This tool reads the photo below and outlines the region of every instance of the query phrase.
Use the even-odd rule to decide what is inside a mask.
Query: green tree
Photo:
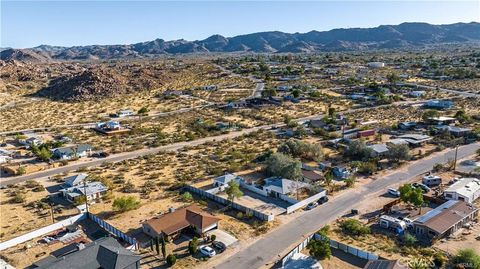
[[[457,254],[452,258],[452,263],[455,265],[464,264],[468,264],[468,268],[476,269],[480,269],[480,255],[476,253],[476,251],[472,249],[461,249],[463,250],[459,250]]]
[[[298,89],[294,89],[292,92],[292,94],[294,98],[298,98],[300,95],[300,91]]]
[[[423,121],[427,121],[430,118],[440,117],[438,116],[440,115],[438,111],[434,110],[426,110],[422,115],[422,119]]]
[[[410,155],[408,146],[404,144],[401,144],[397,145],[393,144],[388,147],[389,150],[387,154],[387,158],[391,161],[394,162],[398,162],[402,160],[409,160],[411,156]]]
[[[464,110],[458,110],[455,115],[454,117],[460,122],[462,122],[460,123],[466,122],[470,120],[470,118],[466,113]]]
[[[308,244],[307,245],[307,249],[309,250],[309,254],[314,257],[318,260],[323,260],[331,257],[331,250],[329,242],[329,238],[324,237],[323,238],[310,240]]]
[[[52,152],[45,147],[41,147],[36,153],[38,158],[42,160],[42,161],[46,161],[50,160],[53,155]]]
[[[176,262],[176,258],[177,259],[175,255],[174,254],[170,254],[168,255],[166,260],[169,267],[173,266]]]
[[[114,205],[112,205],[115,210],[119,212],[124,212],[136,209],[139,207],[140,203],[134,196],[123,196],[125,197],[121,197],[114,199],[113,204]]]
[[[193,200],[193,198],[190,192],[184,192],[181,197],[182,201],[187,202],[189,202]]]
[[[166,249],[166,245],[164,237],[162,235],[161,240],[161,249],[163,258],[166,259],[167,255],[165,254],[167,253]]]
[[[362,160],[364,161],[369,159],[372,155],[372,149],[367,147],[367,146],[364,141],[358,140],[353,140],[344,151],[344,156],[353,160]]]
[[[330,106],[328,108],[328,117],[333,118],[335,114],[335,108]]]
[[[265,172],[270,176],[282,177],[292,179],[294,180],[302,178],[301,167],[301,161],[295,160],[289,156],[281,153],[273,153],[266,159],[265,164]]]
[[[399,78],[397,74],[392,72],[392,73],[387,74],[386,79],[387,77],[388,82],[393,85],[397,84],[396,83],[399,79]]]
[[[415,245],[417,242],[418,241],[416,237],[407,232],[403,237],[404,244],[409,247],[415,246]]]
[[[188,249],[189,253],[192,255],[193,255],[197,252],[198,248],[198,239],[197,237],[193,237],[193,239],[189,242]]]
[[[344,181],[346,185],[347,188],[353,187],[355,184],[355,179],[352,177],[350,177],[344,180]]]
[[[320,145],[307,143],[296,139],[290,138],[285,142],[281,144],[278,148],[278,152],[290,155],[295,158],[301,158],[306,160],[317,161],[321,161],[323,158],[323,154],[322,149]]]
[[[138,110],[138,114],[144,115],[145,114],[146,114],[150,111],[149,108],[144,106],[145,107],[143,107]]]
[[[240,189],[239,183],[236,181],[233,180],[229,182],[227,187],[226,187],[225,191],[227,194],[228,198],[231,202],[233,204],[234,199],[243,196],[243,192]]]
[[[347,219],[343,221],[342,221],[340,225],[340,227],[343,233],[354,236],[358,236],[368,234],[370,233],[370,228],[364,225],[359,221],[355,219]]]
[[[404,202],[408,204],[412,204],[414,206],[419,208],[421,214],[421,208],[424,203],[423,193],[421,189],[412,187],[410,184],[403,184],[399,189],[400,195],[400,199]]]
[[[325,183],[330,190],[331,193],[331,184],[333,181],[334,175],[333,177],[333,172],[331,168],[327,168],[325,172],[324,173],[324,179]]]

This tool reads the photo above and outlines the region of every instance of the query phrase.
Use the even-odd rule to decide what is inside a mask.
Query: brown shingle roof
[[[407,269],[410,268],[398,262],[398,260],[371,260],[367,262],[367,263],[364,267],[364,269]]]
[[[470,215],[478,209],[475,207],[462,201],[456,201],[456,203],[449,207],[444,209],[438,214],[432,217],[423,223],[422,224],[432,230],[440,234],[442,234],[449,230],[454,225]]]
[[[191,205],[184,208],[178,209],[175,211],[147,221],[146,222],[157,234],[161,234],[162,232],[167,235],[173,234],[174,233],[191,225],[195,226],[197,228],[202,230],[218,222],[220,219],[213,216],[205,212],[196,205]]]

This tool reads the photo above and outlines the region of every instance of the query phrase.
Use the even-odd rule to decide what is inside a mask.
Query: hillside
[[[327,31],[313,31],[306,33],[298,33],[292,34],[275,31],[247,34],[228,38],[220,35],[214,35],[204,40],[190,41],[183,40],[167,41],[161,39],[128,45],[100,45],[65,47],[60,47],[44,45],[29,49],[4,49],[0,54],[1,60],[43,61],[51,59],[56,60],[85,60],[147,57],[166,54],[200,53],[223,52],[290,53],[304,52],[339,51],[381,49],[410,48],[449,43],[480,42],[480,23],[474,22],[471,23],[460,23],[445,25],[433,25],[425,23],[404,23],[397,25],[384,25],[373,28],[360,28],[338,29]]]

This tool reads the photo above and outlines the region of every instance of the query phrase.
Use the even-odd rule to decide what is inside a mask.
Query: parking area
[[[251,208],[263,213],[276,216],[285,213],[287,208],[290,204],[282,200],[271,197],[267,197],[242,188],[243,196],[239,198],[235,199],[235,202],[249,208]],[[223,198],[227,198],[227,195],[224,193],[217,194]]]
[[[215,229],[208,232],[207,233],[208,237],[209,236],[215,235],[216,237],[215,241],[219,241],[225,244],[227,247],[235,245],[238,241],[238,239],[226,232],[220,229]]]

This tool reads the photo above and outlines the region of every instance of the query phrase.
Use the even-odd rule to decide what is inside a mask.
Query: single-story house
[[[5,163],[6,163],[11,160],[12,160],[12,157],[3,155],[0,155],[0,164]]]
[[[134,253],[131,251],[126,249],[112,237],[104,237],[88,244],[79,244],[78,249],[65,255],[57,257],[51,255],[34,263],[34,264],[28,268],[49,269],[78,268],[100,269],[102,268],[119,269],[136,269],[140,268],[140,262],[142,256]]]
[[[344,167],[337,166],[333,167],[332,172],[334,176],[335,177],[340,179],[344,179],[348,178],[351,174],[351,173],[348,168]]]
[[[431,125],[447,125],[452,124],[456,122],[456,118],[443,116],[438,116],[440,117],[431,117],[427,119],[427,123]]]
[[[77,201],[82,197],[86,196],[88,202],[89,201],[100,199],[108,190],[108,188],[100,182],[89,182],[85,184],[80,184],[75,186],[62,189],[59,191],[63,197],[64,197],[69,201],[73,203]]]
[[[480,198],[480,179],[474,178],[463,178],[450,186],[444,191],[444,195],[445,199],[450,200],[457,200],[464,201],[468,203],[473,203],[476,199]]]
[[[119,122],[117,121],[109,121],[105,122],[101,122],[96,124],[96,129],[103,130],[117,130],[121,129],[121,126]]]
[[[402,130],[409,130],[414,129],[417,125],[417,123],[412,121],[410,122],[402,122],[398,124],[398,128]]]
[[[302,175],[303,179],[309,182],[314,182],[319,181],[323,179],[323,175],[320,173],[314,170],[303,169],[302,167]]]
[[[53,156],[53,157],[57,159],[68,160],[74,158],[79,158],[88,156],[91,154],[92,148],[90,145],[86,144],[79,144],[81,145],[74,146],[57,148],[52,150]]]
[[[202,88],[203,90],[212,91],[217,89],[217,86],[215,85],[206,85],[208,86],[203,86]]]
[[[88,175],[84,173],[80,173],[80,174],[75,175],[64,178],[64,182],[63,185],[64,186],[67,188],[77,186],[81,184],[84,184],[85,181],[88,176]]]
[[[456,137],[461,137],[469,135],[472,131],[472,129],[470,128],[464,128],[453,126],[448,126],[443,125],[445,126],[436,126],[435,129],[446,132]]]
[[[134,114],[134,112],[132,110],[128,109],[123,109],[118,111],[117,110],[116,117],[122,118],[121,117],[133,116]]]
[[[425,237],[431,239],[435,239],[444,237],[454,233],[464,226],[466,224],[474,220],[478,215],[478,208],[469,203],[463,201],[449,200],[441,205],[420,217],[413,222],[414,226],[415,234],[420,237]]]
[[[32,136],[30,137],[25,139],[21,139],[20,138],[19,143],[28,147],[31,146],[41,146],[39,145],[43,144],[43,140],[38,137],[34,136]]]
[[[398,136],[397,138],[405,140],[408,144],[412,146],[416,146],[421,145],[433,139],[429,136],[428,135],[416,134],[406,134],[404,135]]]
[[[441,109],[448,109],[452,108],[454,104],[453,103],[451,100],[430,100],[425,103],[424,106],[428,108]]]
[[[364,269],[409,269],[409,267],[400,263],[398,260],[385,260],[379,259],[377,260],[369,260],[363,268]]]
[[[408,94],[409,96],[414,97],[420,97],[425,95],[425,91],[410,91]]]
[[[195,232],[201,235],[208,231],[218,228],[218,223],[220,219],[209,214],[196,205],[190,205],[190,206],[174,210],[174,211],[151,219],[142,223],[142,228],[144,233],[152,237],[157,238],[163,236],[173,236],[179,233],[186,228],[191,227],[195,230]]]
[[[265,183],[262,188],[271,196],[278,198],[282,198],[282,197],[292,193],[295,193],[297,189],[303,188],[308,186],[308,184],[301,182],[299,182],[288,179],[276,177],[275,177],[264,179]]]
[[[228,185],[230,181],[235,180],[239,181],[238,180],[239,177],[235,175],[230,173],[226,173],[225,175],[220,176],[213,179],[214,183],[214,187],[219,187]]]
[[[389,139],[391,140],[387,141],[387,146],[388,144],[399,145],[409,145],[409,142],[407,140],[399,138],[394,138],[396,139]]]
[[[389,151],[389,149],[386,144],[376,144],[372,145],[366,146],[372,150],[372,157],[384,157]]]

